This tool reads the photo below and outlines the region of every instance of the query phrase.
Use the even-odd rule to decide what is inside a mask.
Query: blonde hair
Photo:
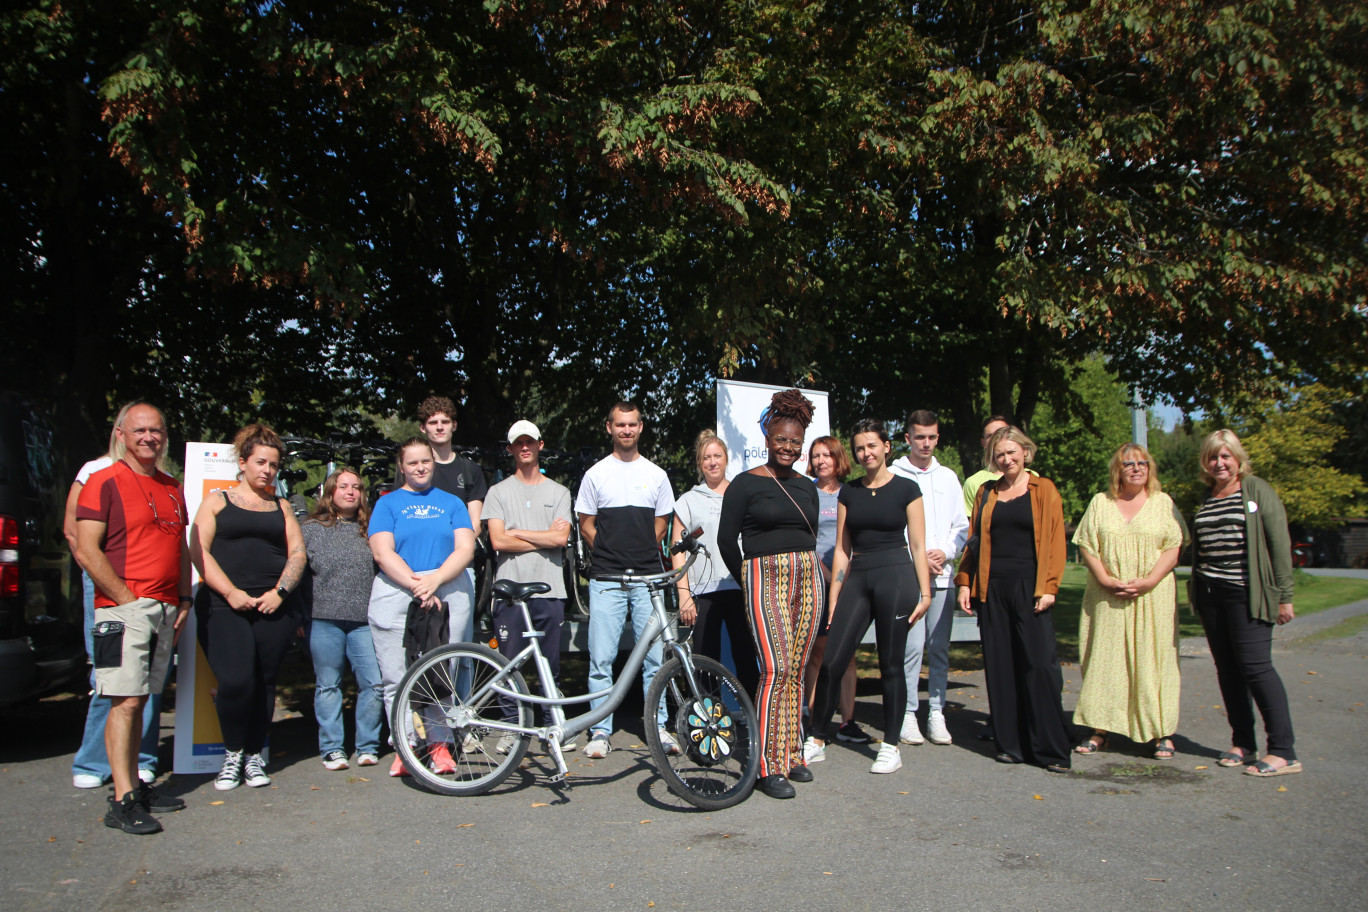
[[[996,431],[990,439],[986,452],[990,463],[989,468],[996,470],[996,449],[1001,442],[1009,440],[1019,445],[1024,453],[1023,466],[1027,467],[1032,464],[1038,448],[1029,437],[1019,429],[1010,425]]]
[[[1148,449],[1137,443],[1129,442],[1118,447],[1111,458],[1109,470],[1109,491],[1113,499],[1119,497],[1122,486],[1123,463],[1127,453],[1134,453],[1148,463],[1148,472],[1145,489],[1147,495],[1152,495],[1163,490]]]
[[[111,428],[107,455],[114,462],[121,462],[126,455],[126,447],[116,432],[125,422],[130,411],[139,406],[150,408],[156,412],[162,424],[163,430],[166,430],[166,420],[161,410],[144,400],[133,400],[123,405],[117,414]],[[162,446],[156,458],[156,468],[162,472],[167,472],[167,452],[169,448],[169,436],[164,436]]]
[[[1202,443],[1199,458],[1199,470],[1203,482],[1210,486],[1216,483],[1208,468],[1209,459],[1222,448],[1227,448],[1237,461],[1237,479],[1242,480],[1252,472],[1249,456],[1236,434],[1228,429],[1220,429],[1209,434]]]
[[[701,463],[707,447],[715,443],[722,449],[724,460],[729,459],[729,451],[724,441],[718,437],[713,429],[709,428],[700,432],[696,439],[695,448],[695,463],[699,470],[699,478],[702,479]]]

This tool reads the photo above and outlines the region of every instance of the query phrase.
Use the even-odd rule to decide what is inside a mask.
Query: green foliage
[[[1287,511],[1289,522],[1310,526],[1330,526],[1346,516],[1359,515],[1365,505],[1368,487],[1360,477],[1342,471],[1328,464],[1327,457],[1347,431],[1335,421],[1334,405],[1351,398],[1344,393],[1317,384],[1297,389],[1289,402],[1279,405],[1271,404],[1263,415],[1241,424],[1246,431],[1241,439],[1249,454],[1254,471],[1274,486]]]
[[[1131,414],[1128,391],[1108,370],[1101,358],[1093,357],[1076,367],[1070,390],[1056,402],[1040,406],[1031,427],[1031,435],[1039,450],[1032,468],[1052,480],[1060,491],[1066,521],[1077,522],[1095,493],[1108,488],[1110,459],[1118,446],[1131,440]]]
[[[1368,367],[1368,161],[1363,150],[1367,9],[1355,4],[1277,0],[1042,0],[981,4],[703,0],[607,4],[593,0],[388,3],[33,0],[0,13],[0,113],[14,134],[4,148],[3,286],[13,299],[11,330],[33,344],[2,356],[6,376],[72,407],[65,428],[99,428],[112,401],[143,394],[168,404],[177,428],[208,436],[257,414],[299,434],[365,428],[359,410],[404,413],[433,391],[457,398],[466,440],[493,441],[514,417],[533,417],[559,448],[603,447],[600,410],[620,394],[640,399],[648,416],[646,447],[670,461],[711,417],[710,385],[716,375],[829,389],[838,426],[866,414],[898,419],[912,406],[941,412],[944,448],[976,463],[980,417],[1002,411],[1029,428],[1073,421],[1075,366],[1098,355],[1127,389],[1194,411],[1315,379],[1352,390]]]

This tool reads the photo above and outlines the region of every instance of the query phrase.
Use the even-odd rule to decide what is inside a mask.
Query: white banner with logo
[[[195,613],[191,611],[178,642],[177,663],[174,752],[174,772],[178,774],[216,773],[221,766],[223,750],[222,736],[214,703],[218,684],[198,642]],[[220,491],[232,488],[237,482],[237,458],[230,444],[193,442],[186,444],[184,487],[190,517],[194,517],[202,501]],[[197,573],[194,580],[198,589],[199,578]]]
[[[789,387],[723,380],[717,380],[717,434],[726,443],[729,453],[727,478],[767,462],[768,454],[760,421],[774,394]],[[807,445],[816,438],[831,434],[827,392],[801,389],[801,393],[814,405],[813,419],[805,434]],[[793,465],[796,470],[808,474],[806,444],[801,459]]]

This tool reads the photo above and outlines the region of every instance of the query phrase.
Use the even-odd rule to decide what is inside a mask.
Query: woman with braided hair
[[[800,744],[803,677],[818,614],[824,602],[822,575],[815,550],[820,504],[813,484],[792,467],[802,455],[805,431],[812,418],[814,407],[796,388],[776,393],[761,419],[768,455],[766,464],[736,476],[724,494],[717,538],[720,555],[733,577],[742,582],[748,617],[760,662],[760,679],[755,702],[759,718],[761,751],[758,788],[773,798],[791,798],[796,793],[790,781],[811,782],[812,774],[803,763]]]

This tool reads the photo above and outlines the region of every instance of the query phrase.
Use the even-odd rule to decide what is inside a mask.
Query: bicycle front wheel
[[[517,768],[528,748],[529,736],[494,730],[483,723],[493,721],[531,727],[532,713],[528,703],[481,690],[509,664],[501,654],[480,644],[458,643],[442,646],[425,654],[407,670],[397,689],[392,711],[391,728],[396,748],[416,782],[429,791],[452,795],[477,795],[495,788]],[[520,672],[514,671],[501,680],[505,689],[521,694],[530,693]]]
[[[657,672],[647,695],[644,723],[647,743],[657,770],[673,793],[705,811],[731,807],[747,798],[755,786],[760,757],[758,724],[752,702],[733,673],[714,659],[694,655],[691,660],[698,693],[693,693],[686,670],[679,657],[672,659]],[[678,743],[678,753],[671,754],[661,738],[657,710],[664,706],[666,730]]]

